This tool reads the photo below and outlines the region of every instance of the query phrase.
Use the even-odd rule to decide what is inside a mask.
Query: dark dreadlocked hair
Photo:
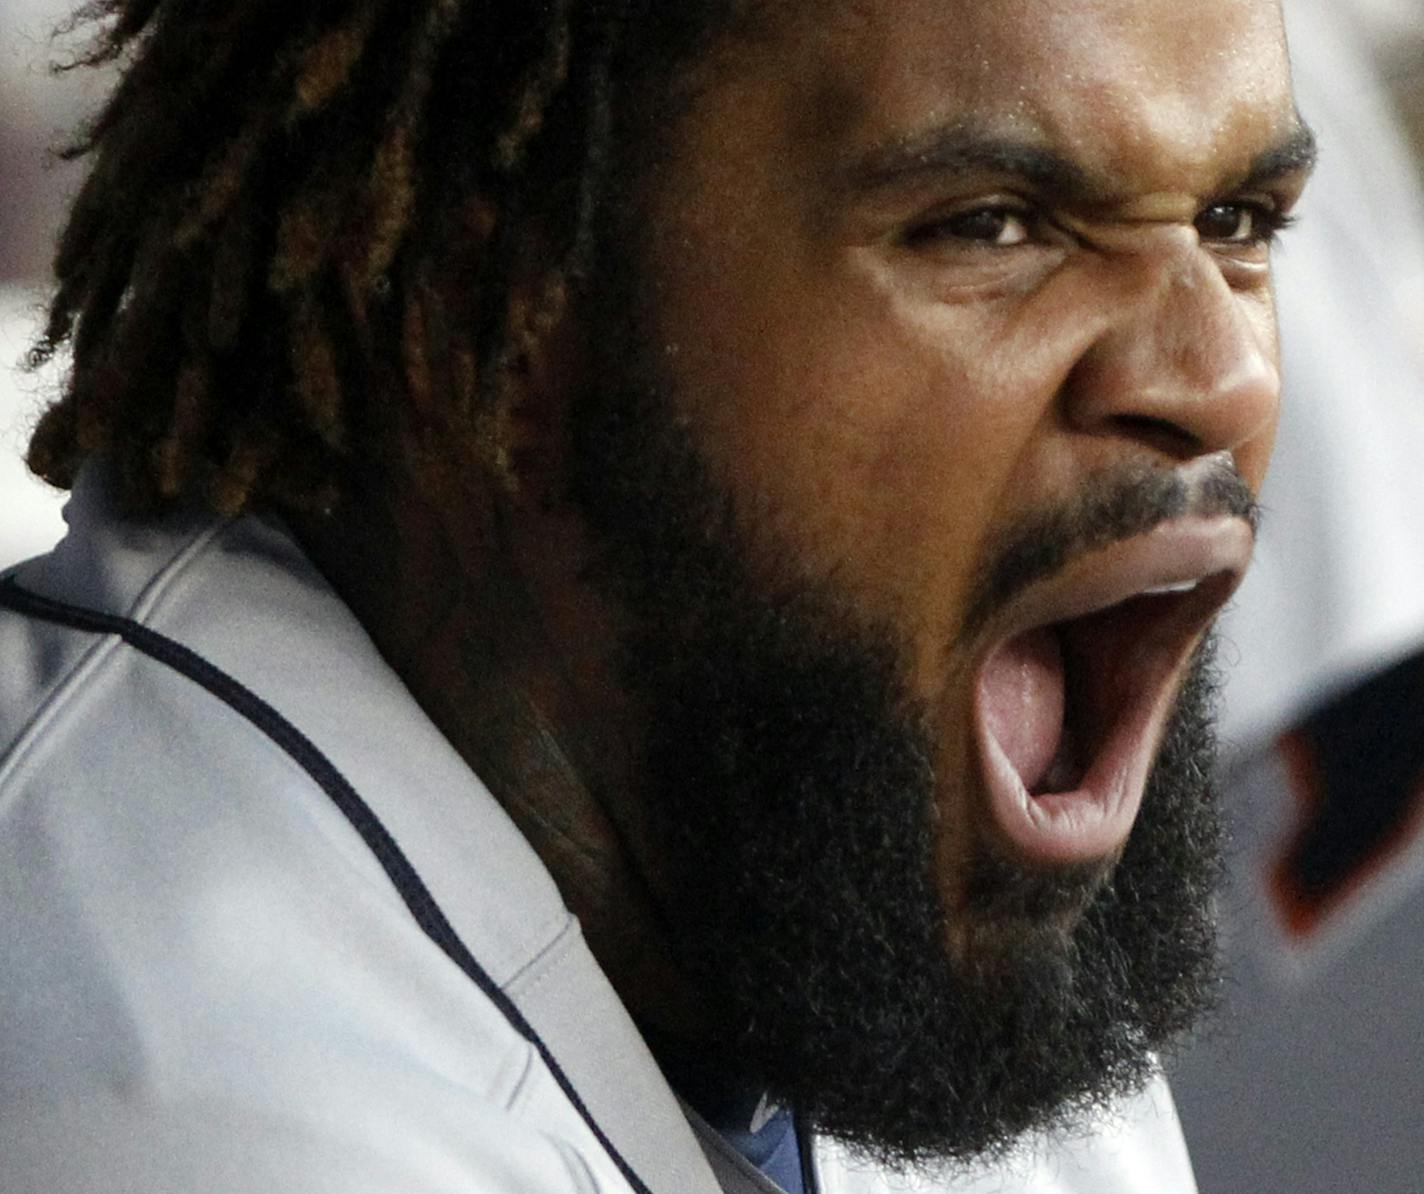
[[[570,282],[588,267],[596,214],[609,184],[618,105],[632,90],[630,80],[666,79],[704,45],[733,0],[95,0],[74,21],[99,23],[99,34],[80,64],[123,63],[119,84],[88,130],[63,156],[92,160],[57,247],[55,295],[30,363],[37,367],[69,344],[73,366],[61,397],[44,413],[29,444],[28,465],[47,481],[68,488],[85,458],[101,454],[112,463],[123,503],[133,511],[196,498],[227,514],[257,503],[320,511],[340,499],[385,405],[397,404],[417,433],[471,435],[498,466],[501,380],[527,340],[557,315]],[[531,214],[554,243],[553,262],[532,310],[509,314],[511,276]],[[449,307],[452,294],[469,299],[458,319]]]

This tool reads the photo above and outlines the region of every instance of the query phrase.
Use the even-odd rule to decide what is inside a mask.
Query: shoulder
[[[123,1188],[253,1190],[298,1185],[305,1190],[621,1189],[588,1133],[504,1003],[500,988],[566,939],[570,921],[547,877],[494,803],[423,718],[349,615],[280,532],[251,519],[236,525],[197,519],[130,528],[102,519],[14,577],[0,631],[0,893],[0,1141],[8,1189],[81,1190]],[[412,903],[449,897],[479,959],[480,987],[413,915]],[[514,909],[492,903],[474,920],[460,904],[489,896],[488,879],[521,899]],[[481,875],[456,893],[456,858]]]

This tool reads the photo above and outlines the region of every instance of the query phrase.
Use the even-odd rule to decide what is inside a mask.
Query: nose
[[[1274,320],[1259,308],[1270,300],[1259,294],[1242,295],[1234,291],[1211,256],[1195,245],[1168,261],[1126,263],[1123,268],[1138,268],[1137,282],[1122,294],[1117,316],[1089,347],[1069,375],[1064,392],[1067,422],[1078,432],[1131,439],[1178,459],[1236,449],[1270,434],[1278,414],[1280,381],[1276,358]]]

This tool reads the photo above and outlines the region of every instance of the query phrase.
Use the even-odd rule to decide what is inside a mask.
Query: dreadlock
[[[122,62],[121,80],[102,111],[64,156],[92,162],[56,249],[56,291],[30,363],[37,367],[68,345],[73,365],[62,394],[43,415],[28,446],[28,466],[51,483],[68,488],[83,460],[99,454],[111,461],[123,504],[134,511],[196,498],[227,514],[261,502],[308,511],[331,508],[393,403],[416,431],[473,435],[498,467],[498,412],[509,365],[557,312],[569,285],[588,265],[595,217],[609,182],[616,89],[631,77],[671,71],[713,26],[713,4],[627,0],[95,0],[74,18],[100,27],[85,63]],[[511,277],[531,214],[555,240],[554,262],[531,309],[509,314]],[[449,309],[451,295],[473,296],[473,320]]]

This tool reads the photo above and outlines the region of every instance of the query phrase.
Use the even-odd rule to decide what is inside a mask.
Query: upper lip
[[[1008,605],[1000,618],[994,618],[985,649],[1038,627],[1075,620],[1164,588],[1189,585],[1193,588],[1182,597],[1199,615],[1189,620],[1200,630],[1237,588],[1250,560],[1255,535],[1246,520],[1233,516],[1190,516],[1166,521],[1145,532],[1078,555],[1053,575],[1036,583]]]

